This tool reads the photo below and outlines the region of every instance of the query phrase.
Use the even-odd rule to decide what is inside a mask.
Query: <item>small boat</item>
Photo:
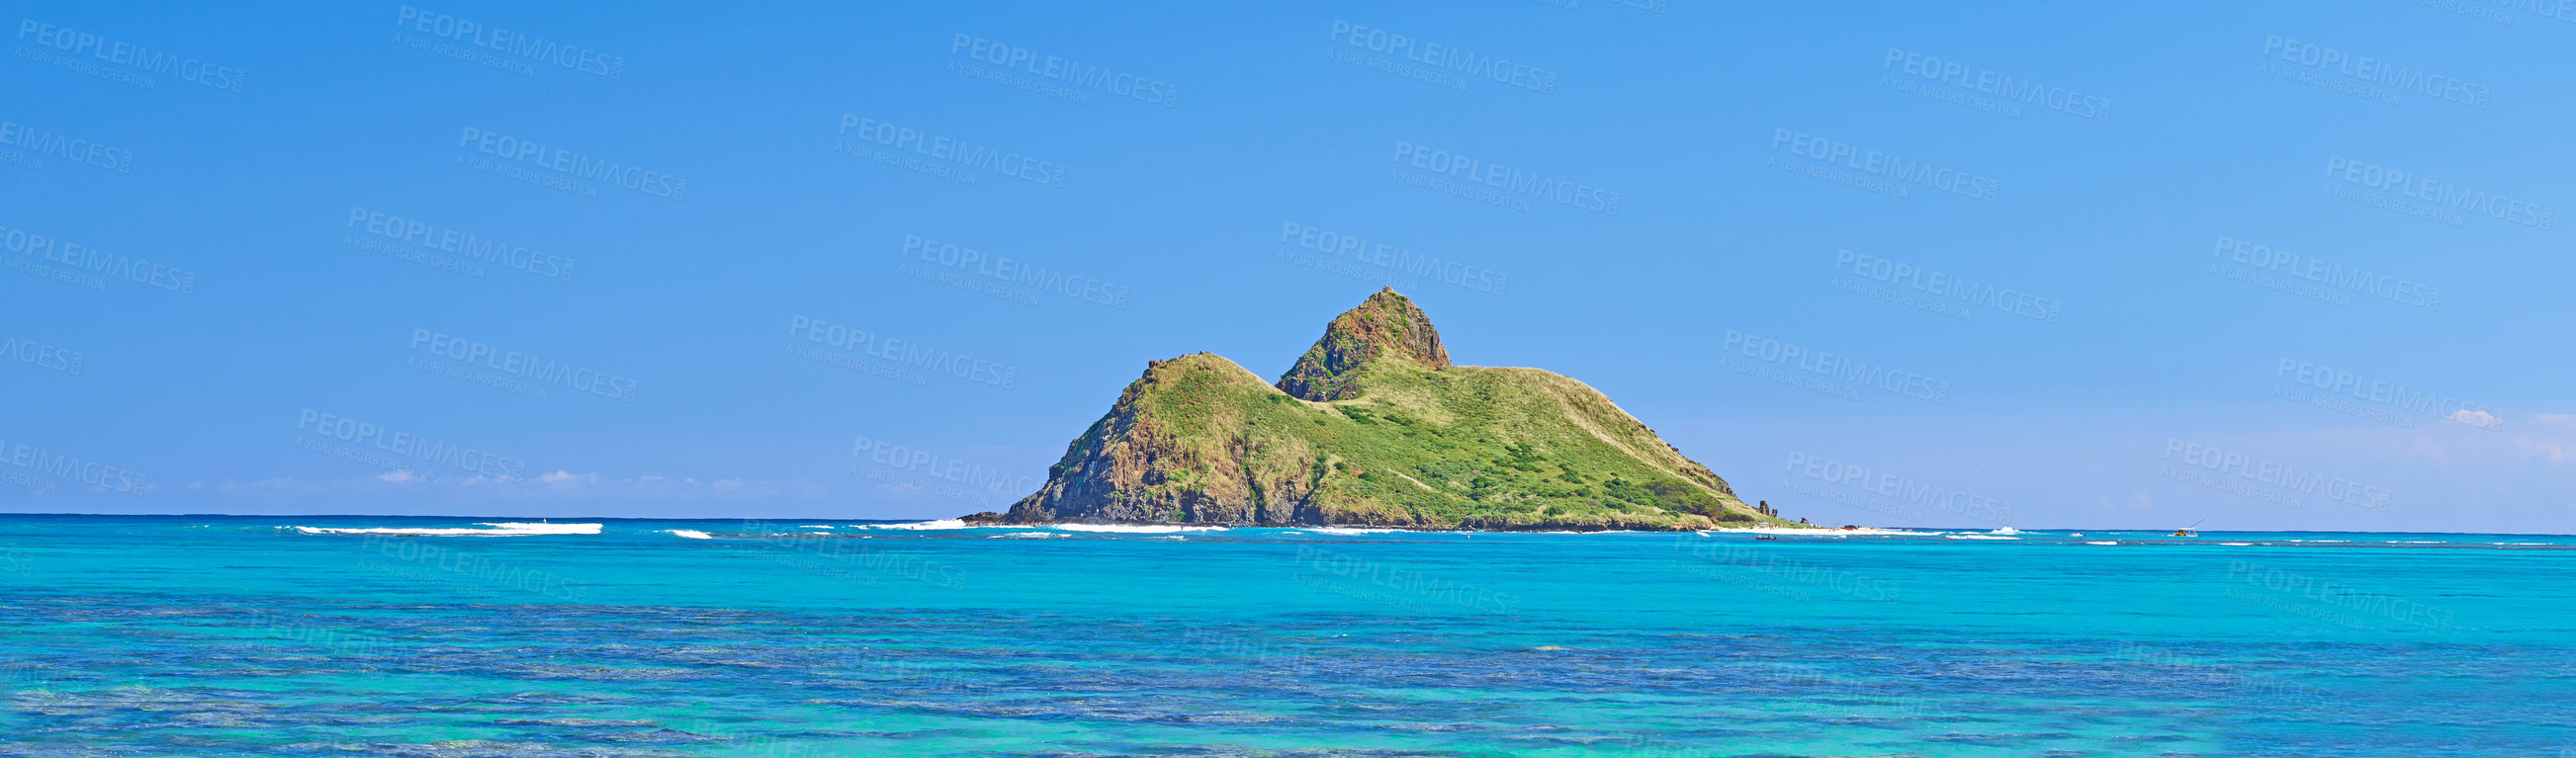
[[[2195,537],[2198,535],[2191,529],[2186,528],[2178,530],[2170,535],[2172,537]]]
[[[1776,536],[1764,535],[1758,535],[1753,538],[1756,540],[1776,540]]]

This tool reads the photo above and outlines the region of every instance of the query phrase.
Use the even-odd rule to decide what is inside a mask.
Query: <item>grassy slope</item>
[[[1537,369],[1456,366],[1438,372],[1404,361],[1378,361],[1358,373],[1363,392],[1349,399],[1317,404],[1292,397],[1224,358],[1202,353],[1166,362],[1150,390],[1134,396],[1131,426],[1146,426],[1172,447],[1170,475],[1150,488],[1201,488],[1217,460],[1267,477],[1308,482],[1333,523],[1511,528],[1687,528],[1781,522],[1759,515],[1728,492],[1720,479],[1682,457],[1600,393],[1570,378]],[[1076,446],[1076,452],[1099,443],[1111,425],[1099,423]]]

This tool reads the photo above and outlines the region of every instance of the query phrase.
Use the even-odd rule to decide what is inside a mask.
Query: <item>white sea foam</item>
[[[1055,524],[1045,528],[1069,531],[1086,532],[1152,534],[1165,534],[1195,531],[1225,531],[1227,527],[1207,526],[1152,525],[1093,524]]]
[[[2114,541],[2088,541],[2084,544],[2093,545],[2103,545],[2107,546],[2112,545],[2117,545],[2121,543]]]
[[[2250,546],[2254,543],[2240,542],[2223,542],[2219,545],[2226,546]]]
[[[1866,535],[1881,536],[1894,535],[1921,536],[1925,533],[1863,527],[1852,529],[1833,529],[1816,527],[1798,528],[1767,526],[1755,527],[1721,527],[1712,531],[1726,533],[1741,533],[1812,536],[1833,536]]]
[[[835,527],[828,525],[803,525],[798,528],[817,529],[832,529]]]
[[[1989,534],[1948,534],[1943,536],[1948,539],[1993,540],[2018,540],[2018,537],[2004,536]]]
[[[1315,533],[1335,535],[1350,535],[1374,533],[1383,533],[1405,531],[1396,529],[1376,528],[1321,527],[1320,527],[1310,527],[1302,530]]]
[[[1071,535],[1058,532],[1013,532],[996,535],[992,535],[989,539],[1020,538],[1034,538],[1038,539],[1071,537]]]
[[[711,535],[703,531],[693,530],[679,529],[677,530],[666,530],[670,533],[679,537],[691,539],[712,539]]]
[[[2008,526],[1989,531],[1988,534],[1999,535],[2017,535],[2022,533],[2021,530]]]
[[[478,522],[476,526],[489,527],[480,529],[462,528],[335,528],[298,526],[292,527],[303,534],[387,534],[407,536],[459,536],[492,537],[585,534],[600,534],[602,525],[597,523],[550,523]]]
[[[866,525],[861,528],[876,529],[925,530],[948,530],[970,528],[962,519],[947,519],[922,522],[887,524],[876,524]]]

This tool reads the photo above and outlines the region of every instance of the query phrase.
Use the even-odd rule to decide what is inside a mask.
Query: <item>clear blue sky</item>
[[[227,8],[12,4],[0,74],[0,295],[0,511],[940,518],[1015,500],[1150,361],[1205,349],[1274,377],[1340,312],[1390,280],[1430,312],[1459,363],[1545,367],[1592,383],[1751,498],[1824,523],[2020,527],[2576,531],[2570,297],[2571,21],[2487,2],[2134,5],[2016,3],[1987,7],[1494,1],[1432,4],[946,4],[746,10],[666,5],[332,4]]]

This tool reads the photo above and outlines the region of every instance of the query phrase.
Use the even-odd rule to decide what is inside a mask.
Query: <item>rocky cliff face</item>
[[[1360,395],[1357,383],[1363,368],[1373,361],[1383,359],[1409,361],[1431,369],[1449,368],[1452,363],[1427,315],[1404,296],[1387,287],[1327,324],[1326,333],[1300,357],[1275,386],[1292,396],[1311,401],[1332,401]]]
[[[1330,322],[1325,333],[1274,386],[1229,360],[1204,352],[1152,363],[1107,412],[1070,444],[1043,487],[1014,504],[1008,513],[970,516],[976,521],[1263,525],[1375,525],[1432,528],[1533,529],[1690,529],[1725,524],[1785,523],[1740,502],[1722,478],[1686,457],[1590,386],[1544,370],[1453,366],[1427,316],[1407,298],[1387,289]]]
[[[1327,524],[1327,520],[1312,496],[1316,486],[1315,451],[1302,445],[1276,440],[1230,418],[1202,418],[1186,412],[1195,402],[1184,401],[1176,412],[1164,413],[1162,397],[1213,396],[1255,388],[1268,389],[1257,376],[1216,355],[1201,353],[1150,363],[1144,375],[1127,387],[1114,407],[1073,443],[1041,489],[1014,504],[1007,516],[1014,523],[1043,523],[1066,520],[1124,523],[1205,523],[1259,525]]]

